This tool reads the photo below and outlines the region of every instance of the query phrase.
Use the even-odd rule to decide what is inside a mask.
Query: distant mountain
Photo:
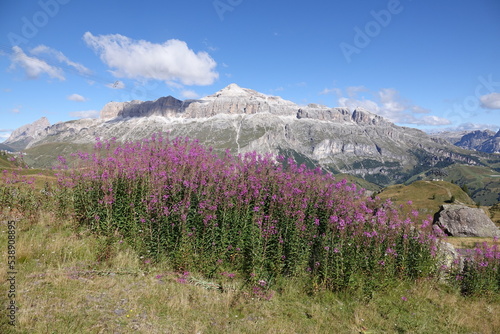
[[[500,153],[500,129],[495,135],[486,140],[478,147],[478,151],[486,152],[491,153]]]
[[[462,137],[472,132],[473,131],[467,131],[463,130],[465,131],[446,131],[430,133],[429,135],[435,138],[443,139],[454,145],[462,139]]]
[[[489,153],[500,153],[500,130],[495,135],[495,132],[488,130],[476,130],[474,131],[444,132],[435,134],[432,136],[444,139],[455,145],[466,149]]]
[[[19,130],[10,142],[24,143],[35,166],[37,162],[37,147],[43,147],[44,157],[43,161],[47,161],[47,153],[57,155],[62,148],[61,142],[88,146],[97,136],[104,139],[114,137],[119,141],[133,141],[145,138],[157,132],[168,132],[170,136],[186,136],[194,139],[221,152],[227,149],[236,154],[250,151],[267,152],[292,156],[300,162],[318,166],[336,173],[348,173],[380,185],[385,185],[403,182],[412,176],[434,167],[443,167],[456,163],[471,165],[481,165],[481,155],[457,147],[442,139],[434,138],[419,130],[398,126],[365,109],[332,108],[314,104],[302,106],[275,96],[267,95],[232,84],[214,94],[200,99],[183,101],[170,96],[151,101],[112,102],[105,105],[101,111],[99,119],[84,119],[55,124],[51,126],[36,126],[37,130],[21,135]]]
[[[23,126],[13,131],[8,139],[3,143],[12,149],[16,151],[20,151],[27,147],[30,143],[40,137],[43,131],[47,129],[51,125],[46,117],[43,117],[38,120],[32,123]]]

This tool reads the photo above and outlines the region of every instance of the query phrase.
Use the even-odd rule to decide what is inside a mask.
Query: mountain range
[[[466,149],[479,151],[489,153],[500,153],[500,130],[496,133],[490,130],[476,130],[474,131],[450,132],[441,133],[437,133],[436,136],[447,140],[451,143],[455,145]]]
[[[456,164],[494,168],[500,167],[500,159],[498,155],[469,150],[472,148],[499,145],[500,133],[484,133],[480,139],[462,140],[465,149],[437,136],[431,136],[417,129],[398,126],[366,109],[332,108],[316,104],[301,106],[276,96],[267,95],[232,84],[215,93],[200,99],[179,100],[171,96],[162,97],[154,101],[111,102],[102,107],[99,119],[81,119],[50,125],[45,118],[16,130],[4,144],[18,150],[25,150],[31,158],[32,165],[43,167],[50,165],[47,155],[55,156],[68,150],[61,144],[72,144],[71,148],[88,147],[98,137],[104,139],[113,137],[120,141],[133,141],[145,138],[157,132],[168,132],[171,137],[183,136],[195,139],[217,151],[229,150],[235,154],[256,151],[262,153],[269,152],[293,157],[299,162],[321,167],[334,173],[348,173],[382,186],[403,182],[436,168],[443,168]]]

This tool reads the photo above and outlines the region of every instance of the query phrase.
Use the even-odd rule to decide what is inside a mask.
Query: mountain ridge
[[[38,129],[24,140],[25,148],[36,155],[36,146],[49,143],[60,143],[85,144],[94,143],[97,136],[103,139],[115,138],[119,141],[134,141],[149,137],[152,133],[166,132],[175,137],[189,137],[222,152],[228,149],[235,154],[256,151],[260,153],[287,154],[312,163],[335,173],[349,173],[380,185],[385,185],[403,182],[411,176],[434,167],[443,167],[456,163],[475,165],[481,164],[481,156],[477,153],[459,148],[441,139],[432,137],[420,130],[398,126],[366,109],[332,108],[315,104],[301,106],[276,96],[271,96],[232,84],[215,93],[199,99],[179,100],[172,96],[162,97],[154,101],[111,102],[105,105],[101,111],[99,119],[84,119],[59,123]]]
[[[497,132],[492,131],[487,129],[488,130],[476,130],[466,131],[452,132],[436,133],[431,135],[434,137],[441,138],[446,140],[451,143],[459,147],[471,150],[488,153],[500,153],[500,130]]]

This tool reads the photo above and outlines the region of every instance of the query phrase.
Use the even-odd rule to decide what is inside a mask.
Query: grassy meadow
[[[12,299],[16,302],[15,325],[9,324],[8,310],[0,315],[0,333],[446,333],[494,333],[500,326],[500,255],[497,242],[471,246],[470,259],[462,267],[457,263],[443,263],[440,253],[442,235],[432,228],[431,220],[418,211],[419,203],[366,196],[352,184],[296,164],[291,160],[253,154],[220,157],[195,142],[185,139],[168,139],[160,136],[138,143],[97,142],[94,153],[77,153],[69,163],[61,157],[59,170],[30,173],[18,169],[21,164],[5,166],[0,189],[0,245],[11,244],[11,225],[15,224],[15,297],[11,298],[11,283],[3,279],[0,288],[5,310]],[[0,275],[9,279],[8,250],[6,245],[1,254]]]

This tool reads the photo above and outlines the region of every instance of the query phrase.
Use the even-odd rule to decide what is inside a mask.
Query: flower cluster
[[[74,206],[78,221],[98,233],[119,235],[149,257],[166,258],[177,268],[191,268],[209,274],[223,269],[241,273],[245,276],[256,274],[255,282],[268,281],[270,277],[306,275],[312,278],[316,284],[333,289],[347,288],[358,275],[372,279],[383,276],[417,278],[432,274],[436,268],[433,256],[436,245],[436,236],[428,222],[418,227],[413,221],[419,213],[414,211],[403,217],[394,203],[364,196],[364,191],[319,169],[309,169],[291,159],[253,153],[235,156],[227,152],[220,156],[194,141],[184,138],[171,139],[157,135],[147,140],[122,144],[98,140],[93,154],[79,153],[75,155],[82,163],[76,168],[72,168],[60,176],[60,183],[73,190]]]

